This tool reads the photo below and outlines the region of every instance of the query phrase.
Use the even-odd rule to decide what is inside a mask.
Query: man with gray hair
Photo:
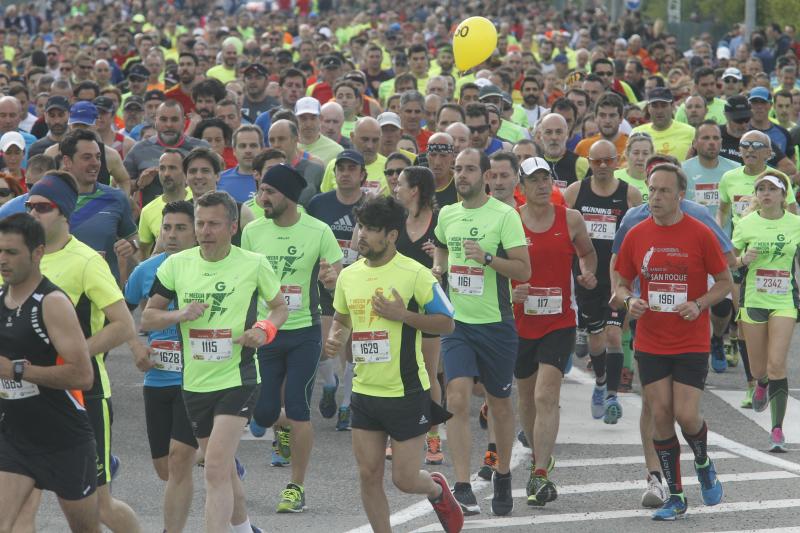
[[[425,97],[419,92],[415,90],[409,90],[402,94],[400,100],[400,116],[403,133],[411,136],[415,138],[420,153],[427,151],[427,142],[433,132],[429,130],[422,128],[422,122],[425,106]]]
[[[274,122],[269,129],[268,139],[270,148],[281,150],[285,155],[287,163],[301,173],[307,184],[301,193],[298,202],[305,207],[312,197],[320,192],[320,188],[324,173],[324,167],[319,160],[307,151],[298,150],[298,130],[296,125],[289,120],[282,119]]]

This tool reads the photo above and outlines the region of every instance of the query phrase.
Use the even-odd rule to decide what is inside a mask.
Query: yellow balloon
[[[453,48],[455,63],[459,70],[465,71],[485,61],[495,49],[497,44],[497,32],[493,23],[486,18],[476,16],[463,20],[456,29],[453,40]]]

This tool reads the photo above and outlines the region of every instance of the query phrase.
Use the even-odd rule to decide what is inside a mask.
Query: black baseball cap
[[[156,89],[146,91],[144,99],[145,102],[153,100],[165,101],[166,99],[165,93],[163,91]]]
[[[143,64],[139,63],[132,66],[129,72],[128,77],[129,79],[134,78],[139,78],[145,80],[150,76],[150,72]]]
[[[736,95],[728,98],[727,102],[724,108],[725,114],[732,120],[737,120],[748,119],[752,117],[752,109],[747,97],[743,95]]]
[[[342,62],[339,57],[333,55],[329,55],[321,60],[321,68],[328,69],[333,69],[342,67]]]
[[[105,96],[99,96],[93,100],[95,107],[99,110],[110,113],[114,111],[115,106],[114,101],[109,98]]]
[[[336,158],[336,163],[343,160],[351,161],[363,167],[365,166],[365,161],[362,154],[355,150],[347,149],[339,153]]]
[[[259,63],[252,63],[244,69],[243,73],[246,77],[249,74],[254,73],[264,77],[267,77],[269,74],[268,70],[263,64]]]
[[[130,95],[125,101],[123,107],[123,111],[133,107],[138,107],[140,111],[144,109],[144,103],[141,97],[137,95]]]
[[[673,95],[670,89],[666,87],[656,87],[647,92],[647,99],[648,103],[657,102],[663,102],[672,103],[674,99]]]
[[[70,104],[66,97],[60,96],[52,96],[46,101],[45,111],[56,108],[68,112],[70,108]]]

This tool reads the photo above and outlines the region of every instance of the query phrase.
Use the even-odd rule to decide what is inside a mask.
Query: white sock
[[[333,359],[326,358],[320,362],[317,371],[323,380],[323,385],[326,386],[331,387],[336,385],[335,374],[335,360]]]
[[[350,405],[352,390],[352,384],[354,369],[354,363],[348,362],[345,369],[344,374],[342,381],[343,397],[340,407],[349,407]]]
[[[236,525],[231,525],[231,529],[232,533],[252,533],[252,529],[249,517],[242,524]]]

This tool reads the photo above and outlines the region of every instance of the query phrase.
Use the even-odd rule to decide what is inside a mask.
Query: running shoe
[[[762,412],[766,409],[769,404],[768,391],[767,385],[763,385],[757,382],[755,386],[754,392],[752,398],[752,407],[754,411],[758,412]]]
[[[513,499],[511,481],[511,475],[500,477],[496,471],[492,478],[493,489],[494,491],[491,504],[493,514],[497,516],[504,516],[509,514],[513,509]]]
[[[454,488],[452,493],[454,498],[460,506],[464,516],[470,516],[480,514],[480,507],[470,485],[468,484],[462,484],[464,485],[459,485]]]
[[[338,388],[339,382],[338,376],[335,376],[336,385],[328,386],[323,386],[322,396],[319,402],[319,410],[322,416],[327,419],[333,418],[336,414],[337,408],[335,395]]]
[[[485,453],[483,464],[480,468],[477,474],[479,478],[489,481],[491,480],[494,472],[498,461],[497,452],[487,451]]]
[[[425,464],[432,465],[439,465],[443,463],[443,455],[440,435],[434,436],[426,435],[426,449]]]
[[[531,484],[535,475],[536,466],[533,460],[532,460],[529,467],[530,473],[528,484],[526,487],[526,491],[527,495],[531,495],[532,486]],[[548,475],[553,471],[556,463],[555,458],[551,455],[547,464],[546,469]]]
[[[251,524],[251,529],[252,533],[263,533],[263,530]]]
[[[729,367],[733,368],[738,366],[740,360],[740,356],[737,343],[732,341],[733,340],[729,338],[724,341],[724,347],[726,356],[726,360]]]
[[[589,352],[588,349],[588,340],[587,333],[585,328],[577,328],[576,332],[575,355],[579,358],[583,358],[587,356]]]
[[[545,476],[533,475],[530,480],[526,489],[529,494],[526,502],[530,506],[542,507],[547,503],[557,499],[557,492],[555,484]]]
[[[605,413],[605,400],[607,393],[607,388],[606,383],[602,385],[595,385],[593,391],[591,402],[591,414],[594,419],[599,419],[604,417]]]
[[[652,514],[652,519],[656,521],[674,521],[685,515],[687,508],[686,500],[684,494],[673,494],[664,502],[663,506]]]
[[[520,430],[517,434],[517,440],[526,448],[531,448],[530,444],[525,434],[524,430]]]
[[[620,384],[618,388],[618,393],[631,393],[633,390],[634,371],[627,368],[622,369]]]
[[[247,473],[247,470],[245,466],[239,461],[237,457],[235,457],[235,465],[237,473],[238,478],[243,481]]]
[[[482,430],[488,430],[488,406],[486,402],[484,402],[481,407],[479,411],[479,424]]]
[[[429,500],[440,522],[445,533],[457,533],[461,531],[464,521],[464,514],[461,507],[451,491],[445,478],[441,473],[433,472],[430,476],[434,482],[441,486],[442,490],[442,494],[437,501]]]
[[[667,497],[667,493],[663,485],[659,479],[652,475],[648,474],[647,479],[647,488],[642,496],[641,503],[642,506],[648,508],[659,508],[663,506]]]
[[[748,385],[745,396],[740,405],[740,408],[745,409],[752,409],[753,405],[754,385]]]
[[[304,489],[303,487],[293,483],[289,483],[286,488],[281,493],[281,498],[277,506],[277,513],[301,513],[306,509],[305,500]]]
[[[264,436],[267,428],[258,424],[252,417],[249,424],[248,423],[250,433],[256,438],[260,438]]]
[[[714,463],[707,457],[705,465],[701,466],[695,463],[694,465],[701,488],[701,494],[705,505],[711,506],[719,504],[723,496],[723,487],[717,478]]]
[[[605,402],[604,423],[614,425],[622,416],[622,407],[616,395],[606,398]]]
[[[776,427],[771,430],[770,441],[771,447],[770,452],[777,453],[786,453],[785,437],[781,427]]]
[[[279,467],[288,466],[292,463],[290,460],[283,457],[280,453],[277,441],[273,441],[272,446],[271,459],[270,464],[274,467]]]
[[[720,337],[711,336],[711,366],[716,373],[722,373],[726,371],[728,366],[722,340]]]
[[[282,457],[288,460],[292,459],[291,458],[291,449],[290,445],[291,439],[291,428],[281,426],[276,432],[276,439],[278,447],[278,450]]]
[[[337,431],[350,431],[350,421],[351,411],[349,406],[347,407],[339,407],[336,428]]]
[[[114,481],[119,471],[120,465],[121,467],[121,462],[118,456],[111,454],[110,457],[109,466],[111,478],[111,481]]]

